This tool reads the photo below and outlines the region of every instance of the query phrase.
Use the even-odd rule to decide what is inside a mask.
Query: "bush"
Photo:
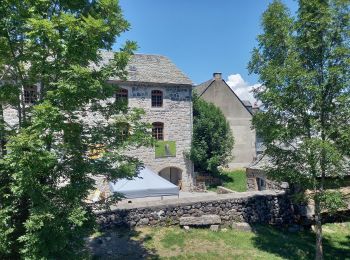
[[[221,110],[213,104],[201,99],[196,95],[194,95],[193,102],[193,110],[194,122],[192,144],[190,153],[190,157],[194,164],[196,171],[204,172],[208,171],[212,173],[219,173],[218,166],[226,166],[228,162],[232,157],[231,153],[234,143],[234,139],[229,124]]]

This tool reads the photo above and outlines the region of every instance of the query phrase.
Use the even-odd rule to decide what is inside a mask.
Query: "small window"
[[[266,190],[266,181],[262,178],[257,177],[256,179],[258,187],[258,190],[261,191]]]
[[[157,140],[163,140],[164,138],[163,132],[164,130],[164,124],[160,122],[156,122],[152,124],[152,131],[153,137]]]
[[[120,88],[118,92],[116,94],[116,102],[122,102],[126,104],[128,103],[128,90],[126,89]]]
[[[162,107],[163,105],[163,92],[159,90],[153,90],[151,93],[152,103],[152,107]]]
[[[36,86],[32,86],[30,87],[26,87],[25,86],[23,95],[24,97],[24,103],[27,104],[34,104],[37,100],[37,88]]]

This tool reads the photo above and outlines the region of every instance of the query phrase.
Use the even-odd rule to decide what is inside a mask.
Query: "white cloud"
[[[253,89],[257,88],[261,86],[260,84],[256,84],[250,85],[249,83],[244,80],[240,74],[233,74],[228,76],[228,80],[226,82],[233,90],[236,94],[241,100],[249,100],[253,106],[256,102],[258,104],[261,102],[257,102],[253,95]]]

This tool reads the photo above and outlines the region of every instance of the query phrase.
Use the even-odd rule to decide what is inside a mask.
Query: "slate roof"
[[[127,82],[157,83],[169,84],[186,85],[193,85],[192,81],[180,70],[176,66],[171,60],[164,56],[159,55],[143,54],[134,54],[131,58],[126,68],[128,74],[127,78]],[[101,65],[107,64],[109,60],[113,58],[114,52],[110,51],[102,51],[101,54],[102,58]],[[111,78],[110,80],[120,81],[120,78]],[[98,69],[99,66],[94,65],[92,66]]]
[[[203,93],[210,85],[213,81],[213,79],[211,79],[207,81],[200,84],[195,87],[195,90],[198,95],[201,96]]]

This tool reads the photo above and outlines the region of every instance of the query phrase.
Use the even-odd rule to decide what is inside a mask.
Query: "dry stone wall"
[[[197,217],[205,215],[218,215],[221,219],[222,225],[228,225],[234,222],[241,222],[271,224],[275,225],[290,224],[294,222],[294,213],[292,204],[285,192],[265,191],[260,192],[249,192],[214,195],[210,197],[181,199],[172,201],[168,200],[153,202],[146,202],[141,205],[126,205],[118,207],[108,212],[98,212],[98,221],[103,228],[108,228],[115,225],[140,226],[150,225],[151,226],[156,226],[179,225],[181,217]]]

